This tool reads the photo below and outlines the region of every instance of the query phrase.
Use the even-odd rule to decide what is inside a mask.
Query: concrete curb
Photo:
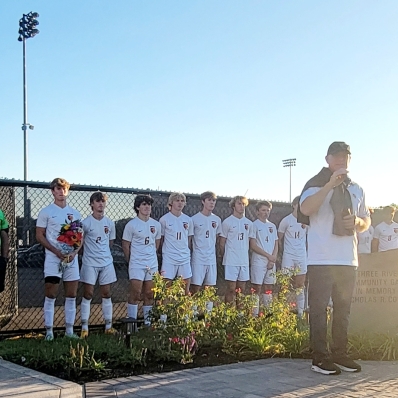
[[[84,391],[83,386],[75,383],[44,374],[34,370],[20,366],[4,360],[0,359],[0,397],[27,398],[84,398]]]

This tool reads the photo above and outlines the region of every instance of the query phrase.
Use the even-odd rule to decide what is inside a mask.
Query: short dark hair
[[[216,194],[214,192],[210,191],[205,191],[207,192],[203,192],[200,196],[201,201],[204,201],[206,199],[212,199],[216,200],[217,198]]]
[[[98,191],[94,193],[90,196],[90,204],[91,204],[95,201],[100,202],[98,201],[102,201],[106,202],[108,200],[108,196],[102,192],[100,191]]]
[[[140,194],[136,196],[134,203],[134,209],[137,214],[138,214],[140,205],[143,203],[145,203],[152,206],[154,202],[154,199],[148,194]]]
[[[260,201],[258,202],[257,202],[256,206],[256,210],[259,211],[259,209],[263,206],[270,207],[268,208],[272,209],[272,205],[271,202],[267,201]]]
[[[300,196],[296,196],[293,200],[291,204],[293,206],[297,205],[299,202]]]

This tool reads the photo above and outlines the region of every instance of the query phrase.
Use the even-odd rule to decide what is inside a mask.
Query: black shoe
[[[332,361],[328,360],[317,361],[313,360],[311,370],[325,375],[337,375],[341,373],[341,372],[340,368],[335,365]]]
[[[348,372],[360,372],[361,370],[361,366],[351,359],[347,357],[343,357],[339,358],[334,358],[333,362],[342,370]]]

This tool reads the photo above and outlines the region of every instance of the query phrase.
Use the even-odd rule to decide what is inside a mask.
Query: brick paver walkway
[[[311,362],[307,360],[269,359],[222,366],[191,369],[173,372],[138,376],[95,382],[86,384],[86,398],[120,397],[125,398],[142,397],[165,398],[169,397],[182,398],[208,397],[243,398],[327,398],[336,397],[359,398],[398,398],[398,362],[379,362],[365,361],[361,363],[363,369],[361,373],[343,373],[338,376],[326,376],[312,372],[310,368]]]

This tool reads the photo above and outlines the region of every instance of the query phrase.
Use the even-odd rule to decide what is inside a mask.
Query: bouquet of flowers
[[[71,263],[69,260],[69,254],[70,254],[81,246],[82,242],[83,233],[82,222],[79,220],[68,222],[66,219],[64,224],[61,225],[61,229],[57,238],[57,247],[65,257],[67,259],[60,262],[60,272],[64,271]]]

